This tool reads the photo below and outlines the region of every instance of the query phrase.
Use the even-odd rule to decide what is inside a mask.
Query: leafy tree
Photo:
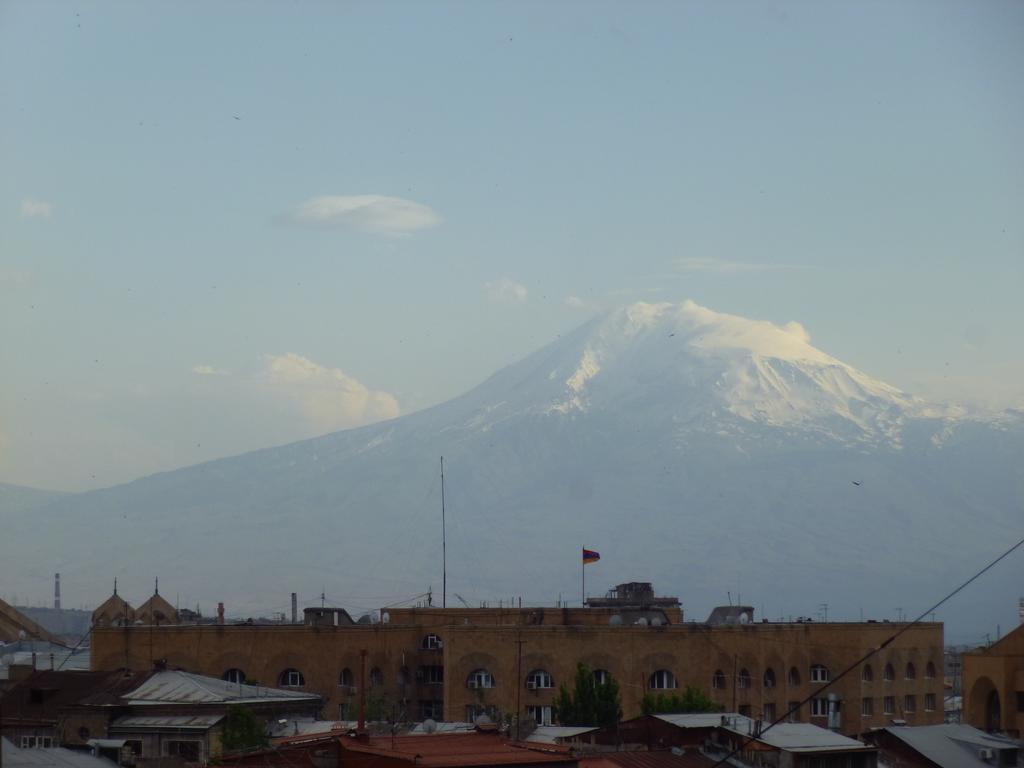
[[[721,711],[721,707],[714,702],[700,689],[693,686],[687,686],[682,694],[644,694],[641,705],[643,714],[710,713]]]
[[[586,665],[579,663],[577,667],[574,689],[571,693],[565,685],[561,686],[554,703],[560,724],[568,726],[584,726],[588,725],[604,727],[616,724],[622,717],[621,701],[618,684],[609,674],[603,683],[599,683]]]
[[[268,745],[266,724],[259,720],[251,710],[242,705],[229,705],[224,721],[222,737],[223,750],[227,752],[264,747]]]

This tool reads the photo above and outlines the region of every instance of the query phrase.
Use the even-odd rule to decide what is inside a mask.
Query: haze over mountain
[[[1019,411],[979,417],[954,406],[929,403],[884,384],[813,347],[804,328],[724,315],[688,302],[680,305],[636,304],[605,314],[506,368],[460,398],[394,420],[151,476],[114,488],[58,498],[40,507],[2,507],[6,525],[0,546],[5,591],[27,591],[59,570],[66,589],[87,590],[96,604],[106,597],[116,575],[128,599],[142,601],[159,575],[164,595],[207,608],[222,599],[233,616],[284,609],[293,590],[307,603],[320,595],[357,611],[432,590],[440,604],[441,544],[438,456],[445,455],[449,603],[523,596],[525,602],[580,601],[580,546],[600,550],[603,560],[587,570],[587,592],[597,595],[620,580],[645,580],[682,599],[688,618],[701,619],[730,593],[770,616],[815,615],[824,602],[831,618],[890,618],[923,610],[1019,537],[1024,513],[1024,416]],[[938,614],[950,623],[950,638],[979,636],[998,620],[1009,626],[1024,575],[1020,553]]]

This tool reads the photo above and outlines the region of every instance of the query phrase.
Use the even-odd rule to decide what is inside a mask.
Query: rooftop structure
[[[882,756],[887,764],[904,768],[1014,768],[1018,763],[1021,744],[1005,737],[986,733],[968,725],[958,724],[942,724],[940,725],[913,727],[901,726],[888,727],[870,734],[871,740],[881,748]]]

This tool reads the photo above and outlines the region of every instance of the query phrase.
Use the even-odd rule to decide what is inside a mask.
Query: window
[[[763,676],[763,689],[773,689],[776,685],[776,678],[773,669],[767,668]]]
[[[399,668],[397,680],[399,686],[402,687],[409,685],[410,681],[410,672],[408,666],[403,666]]]
[[[90,732],[89,728],[85,726],[81,726],[78,731],[79,738],[83,741],[89,740],[90,736]]]
[[[751,706],[748,704],[742,704],[738,706],[738,714],[744,717],[751,718]]]
[[[131,754],[137,757],[142,755],[142,741],[139,739],[131,739],[125,741],[125,748],[129,750]]]
[[[887,663],[884,669],[883,677],[885,682],[892,682],[895,678],[895,674],[893,666]]]
[[[925,673],[925,679],[934,679],[936,675],[936,667],[933,662],[929,661],[926,666]]]
[[[873,671],[871,666],[868,664],[863,667],[862,672],[862,682],[868,683],[873,681]]]
[[[543,705],[535,705],[537,706],[527,705],[526,710],[527,716],[533,719],[538,725],[545,726],[549,726],[553,724],[553,710],[551,706]]]
[[[432,719],[436,721],[443,720],[443,701],[437,700],[421,700],[419,703],[419,712],[421,720]]]
[[[936,704],[936,695],[933,693],[926,693],[924,699],[924,707],[925,711],[934,711]]]
[[[776,717],[776,705],[773,703],[764,703],[762,710],[762,720],[766,722],[773,722]]]
[[[441,685],[444,681],[444,667],[439,665],[420,666],[417,675],[417,680],[428,685]]]
[[[869,697],[866,697],[862,699],[861,713],[862,717],[869,717],[873,716],[873,699]]]
[[[492,688],[496,685],[493,676],[486,669],[477,669],[470,673],[467,679],[467,688]],[[473,718],[469,718],[469,722],[473,722]]]
[[[604,685],[608,683],[611,678],[610,673],[604,669],[595,669],[593,672],[595,683],[599,685]]]
[[[790,701],[787,706],[787,722],[800,722],[801,714],[800,701]]]
[[[339,679],[339,685],[350,689],[354,689],[354,676],[352,670],[346,667],[341,671]]]
[[[821,697],[812,698],[811,705],[811,717],[824,717],[828,715],[828,702],[827,698]]]
[[[662,669],[654,672],[649,679],[649,688],[654,689],[676,689],[678,686],[676,678],[672,671]]]
[[[740,689],[749,689],[751,686],[751,676],[749,672],[746,668],[740,670],[737,680],[737,687]]]
[[[241,684],[245,682],[245,674],[242,670],[235,668],[230,668],[222,675],[222,679],[230,683]]]
[[[23,735],[21,738],[21,748],[51,748],[53,745],[52,737],[46,736],[31,736]]]
[[[727,685],[724,673],[720,670],[716,670],[712,678],[712,689],[725,689]]]
[[[829,682],[830,677],[828,668],[823,665],[813,665],[810,669],[810,678],[811,682],[820,683]]]
[[[788,685],[792,687],[797,687],[801,685],[801,680],[799,672],[796,667],[792,667],[788,674]]]
[[[1016,706],[1017,712],[1024,712],[1024,692],[1017,691],[1016,694]]]
[[[533,670],[527,677],[525,686],[529,689],[549,689],[554,687],[553,681],[551,675],[544,670]]]
[[[340,703],[338,706],[338,720],[345,721],[350,720],[351,710],[351,705],[348,703]]]
[[[440,637],[435,634],[428,634],[423,639],[421,643],[421,648],[425,650],[439,650],[443,647],[443,643]]]
[[[191,762],[195,763],[200,761],[200,752],[201,742],[197,740],[170,740],[165,743],[166,756],[173,757],[178,756],[182,758],[187,762]]]
[[[380,668],[374,667],[370,670],[369,677],[369,686],[371,689],[383,686],[383,674]]]
[[[905,669],[905,679],[912,680],[916,678],[916,670],[914,664],[908,662]]]
[[[895,708],[895,696],[885,696],[883,699],[883,713],[887,715],[894,714]]]
[[[911,694],[907,694],[904,698],[904,713],[914,713],[916,710],[916,699],[915,695]]]
[[[301,672],[293,668],[290,668],[283,671],[279,677],[279,685],[282,687],[300,687],[305,685],[304,677]]]

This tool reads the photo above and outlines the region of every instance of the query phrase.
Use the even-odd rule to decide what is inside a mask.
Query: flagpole
[[[585,548],[581,546],[581,607],[585,607],[585,565],[586,565],[583,554]]]

